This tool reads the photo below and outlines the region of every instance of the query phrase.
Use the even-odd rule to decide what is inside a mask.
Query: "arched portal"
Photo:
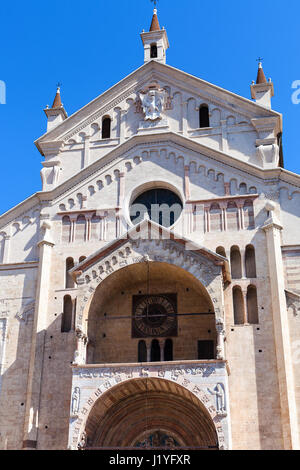
[[[98,399],[90,412],[86,422],[85,431],[87,448],[98,449],[113,448],[117,449],[128,448],[174,448],[218,449],[218,437],[214,423],[208,411],[198,398],[189,390],[178,384],[164,379],[154,378],[140,378],[126,381],[110,389]]]
[[[205,341],[210,344],[211,355],[201,359],[212,359],[217,357],[217,337],[215,311],[213,302],[205,287],[192,275],[182,268],[164,262],[144,262],[131,265],[114,272],[97,287],[90,305],[87,320],[88,328],[87,335],[93,348],[93,356],[89,355],[88,362],[96,364],[121,363],[134,363],[140,361],[139,348],[140,341],[144,339],[143,348],[147,351],[142,355],[148,357],[148,362],[169,360],[170,354],[164,354],[167,339],[172,340],[173,347],[171,360],[198,360],[198,341]]]

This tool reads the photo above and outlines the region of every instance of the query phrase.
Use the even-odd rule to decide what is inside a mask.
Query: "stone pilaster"
[[[274,214],[275,206],[273,203],[269,203],[265,206],[269,216],[263,227],[262,227],[266,234],[271,293],[271,300],[273,320],[279,388],[283,437],[285,449],[299,449],[299,442],[294,380],[290,339],[284,280],[284,270],[281,249],[281,234],[282,226]]]
[[[90,155],[90,136],[88,135],[85,136],[84,145],[84,167],[87,167],[89,165]]]
[[[43,222],[42,229],[44,233],[43,239],[38,243],[39,251],[38,283],[37,286],[34,319],[32,335],[31,351],[27,387],[27,395],[24,426],[23,449],[31,450],[37,449],[40,409],[39,411],[41,392],[41,386],[43,370],[44,356],[45,337],[47,325],[48,303],[50,282],[52,250],[54,244],[49,235],[50,225],[48,222]]]

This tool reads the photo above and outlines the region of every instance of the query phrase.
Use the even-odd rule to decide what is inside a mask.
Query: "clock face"
[[[176,294],[158,294],[156,295],[147,295],[133,296],[133,309],[132,332],[132,337],[156,337],[177,336],[177,298]]]

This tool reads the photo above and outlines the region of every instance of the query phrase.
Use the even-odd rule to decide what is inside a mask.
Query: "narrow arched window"
[[[86,239],[86,219],[84,215],[79,215],[76,222],[76,228],[75,237],[76,241],[80,241],[84,242]]]
[[[165,341],[164,350],[164,361],[173,361],[173,343],[172,339],[168,339]]]
[[[72,316],[73,306],[71,297],[68,295],[64,297],[63,304],[63,309],[61,327],[61,332],[67,332],[71,331],[72,327]]]
[[[226,258],[227,257],[226,254],[224,247],[220,247],[222,246],[218,247],[216,250],[216,253]]]
[[[252,245],[248,245],[246,248],[245,255],[246,278],[256,278],[256,268],[255,251],[254,247]]]
[[[207,105],[205,104],[204,104],[200,106],[199,113],[199,127],[202,128],[210,127],[209,116],[209,109]]]
[[[158,362],[161,360],[160,355],[160,346],[158,340],[154,339],[151,344],[151,362]]]
[[[100,225],[101,219],[99,216],[93,215],[92,219],[91,220],[91,239],[94,240],[99,240],[100,236]]]
[[[0,264],[4,262],[4,251],[5,245],[4,247],[5,243],[5,236],[4,234],[0,234]]]
[[[234,245],[231,249],[230,256],[231,270],[231,274],[233,279],[241,279],[242,277],[242,269],[241,256],[239,247],[235,246]]]
[[[240,324],[244,324],[245,320],[245,317],[244,312],[245,314],[244,305],[244,301],[242,291],[240,287],[239,286],[235,286],[232,291],[233,299],[234,320],[234,324],[238,325]]]
[[[246,183],[241,183],[239,187],[239,194],[243,195],[247,194],[247,187]]]
[[[102,124],[102,139],[109,139],[111,136],[111,119],[108,117],[107,117],[103,119]]]
[[[68,216],[64,216],[62,220],[62,243],[69,243],[71,240],[71,222],[69,217]]]
[[[248,323],[251,324],[257,324],[259,323],[258,312],[257,291],[256,287],[254,286],[248,286],[247,293],[247,309]]]
[[[244,204],[243,210],[244,216],[244,228],[247,229],[251,229],[255,228],[254,210],[253,203],[252,201],[246,200]]]
[[[156,44],[152,44],[151,46],[150,53],[150,58],[157,58],[158,55],[157,46]]]
[[[210,230],[211,232],[216,231],[222,231],[222,211],[219,205],[215,203],[213,204],[212,204],[209,211],[210,221]]]
[[[74,266],[74,262],[73,258],[68,258],[66,259],[66,263],[65,282],[65,288],[73,288],[74,286],[74,282],[72,278],[69,273],[69,269],[70,271]]]
[[[239,229],[239,211],[237,205],[233,202],[229,202],[226,209],[227,226],[227,230],[230,231],[235,231]]]
[[[138,362],[147,362],[147,351],[146,344],[144,340],[140,340],[138,344]]]

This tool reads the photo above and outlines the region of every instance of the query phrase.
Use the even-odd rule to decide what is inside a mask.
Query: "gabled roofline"
[[[232,97],[233,99],[241,102],[241,104],[251,108],[254,112],[258,110],[263,111],[264,114],[271,116],[277,116],[280,120],[280,127],[282,127],[282,114],[258,104],[246,98],[199,78],[166,64],[160,63],[152,59],[150,62],[146,63],[131,73],[90,102],[68,117],[68,118],[51,130],[45,133],[34,142],[41,154],[43,155],[43,152],[40,146],[40,142],[47,136],[47,140],[55,140],[61,138],[66,133],[75,128],[86,118],[76,120],[84,111],[94,107],[96,104],[101,102],[101,107],[107,106],[109,102],[109,97],[114,93],[116,96],[120,87],[130,81],[135,75],[139,75],[141,71],[154,70],[165,72],[169,70],[175,73],[185,81],[188,80],[193,82],[197,85],[201,85],[205,87],[216,91],[219,93]],[[63,131],[71,121],[75,121],[75,125],[71,129]],[[96,109],[91,109],[90,114],[96,113],[99,109],[99,105]],[[134,83],[138,83],[138,78]],[[61,128],[62,132],[58,132]]]
[[[113,163],[117,158],[121,158],[125,152],[129,151],[139,144],[151,143],[154,142],[158,144],[161,142],[165,143],[176,144],[204,155],[223,164],[247,173],[262,180],[279,179],[289,184],[300,187],[300,175],[279,167],[272,169],[264,169],[247,162],[243,162],[219,150],[217,150],[178,134],[171,132],[166,133],[143,135],[136,135],[116,147],[103,157],[84,168],[57,187],[50,191],[39,191],[6,212],[0,216],[0,227],[4,226],[19,214],[32,208],[43,201],[52,201],[68,191],[73,189],[76,185],[93,176],[95,173],[108,165]]]
[[[167,237],[162,239],[170,239],[184,246],[188,245],[194,249],[189,248],[188,251],[194,253],[200,254],[209,259],[215,264],[224,268],[223,270],[224,281],[231,281],[230,274],[228,278],[229,268],[228,259],[212,251],[201,245],[182,236],[177,234],[169,229],[160,225],[152,220],[144,219],[143,221],[128,230],[127,232],[98,250],[71,269],[69,272],[72,276],[75,282],[77,277],[83,273],[88,268],[107,255],[112,253],[130,239],[143,239],[143,237],[132,237],[132,235],[141,232],[142,234],[144,229],[148,230],[148,234],[150,229],[155,229],[156,232]]]

